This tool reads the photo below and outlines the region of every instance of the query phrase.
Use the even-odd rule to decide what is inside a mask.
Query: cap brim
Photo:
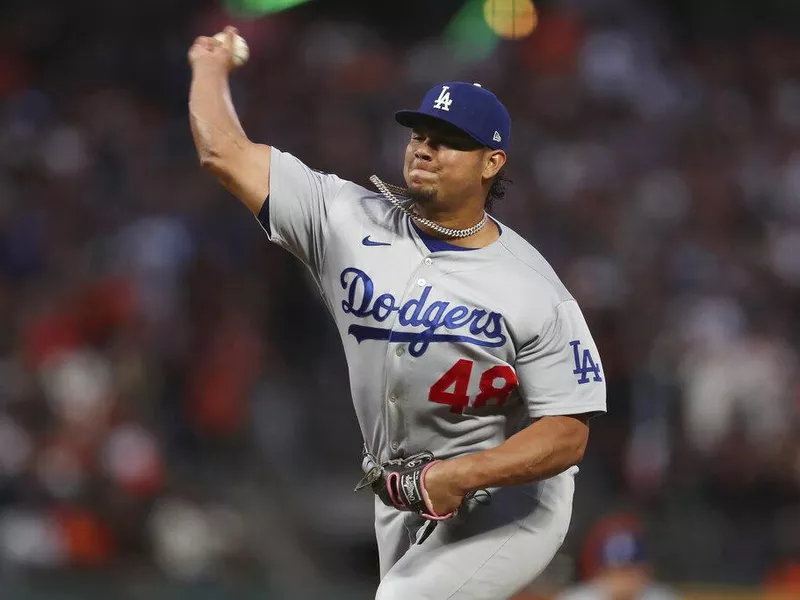
[[[395,119],[397,123],[405,127],[412,128],[427,121],[436,121],[450,125],[454,127],[449,121],[418,111],[412,110],[403,110],[395,112]]]
[[[412,128],[425,123],[436,122],[444,124],[451,128],[459,131],[470,137],[474,141],[481,146],[486,146],[486,144],[477,138],[470,132],[454,124],[448,120],[424,112],[411,110],[403,110],[395,113],[395,119],[397,123],[405,127]]]

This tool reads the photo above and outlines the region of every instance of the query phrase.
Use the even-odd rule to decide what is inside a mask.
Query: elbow
[[[577,465],[583,460],[588,443],[588,427],[584,424],[580,424],[582,425],[575,428],[570,445],[570,466]]]
[[[588,419],[583,415],[576,418],[571,418],[568,422],[570,426],[570,435],[564,436],[566,440],[570,440],[568,446],[570,450],[571,466],[576,465],[583,461],[588,443],[589,433]]]
[[[197,151],[200,167],[218,177],[229,178],[233,171],[238,170],[243,160],[247,159],[248,141],[230,140],[215,140],[210,143],[197,144]]]
[[[577,465],[582,462],[585,454],[586,447],[587,445],[585,441],[575,447],[573,454],[573,459],[572,464]]]
[[[223,162],[221,154],[212,148],[210,147],[202,147],[198,149],[198,157],[201,168],[216,174],[220,173],[223,169]]]
[[[201,168],[212,175],[215,179],[227,189],[233,191],[230,186],[233,177],[231,174],[231,163],[223,157],[217,154],[213,154],[205,155],[201,154],[199,158]]]
[[[575,442],[573,446],[573,465],[579,464],[584,458],[588,442],[588,428],[585,430],[580,432],[580,434],[576,436]]]
[[[212,170],[215,166],[215,161],[212,156],[200,154],[199,159],[199,163],[201,167],[205,170]]]

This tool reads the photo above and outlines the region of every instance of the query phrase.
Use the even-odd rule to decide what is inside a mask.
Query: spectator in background
[[[585,583],[567,590],[556,598],[558,600],[677,600],[678,596],[668,588],[656,582],[646,549],[642,527],[635,517],[628,515],[614,515],[601,520],[590,532],[584,546],[581,565]]]

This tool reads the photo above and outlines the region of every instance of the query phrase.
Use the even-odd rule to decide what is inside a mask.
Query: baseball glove
[[[406,458],[396,459],[379,464],[374,463],[355,488],[356,491],[369,486],[385,505],[394,507],[399,510],[415,512],[424,518],[433,521],[443,520],[454,516],[455,512],[444,515],[437,514],[429,504],[424,485],[424,475],[428,468],[437,461],[431,452],[421,452]]]
[[[376,459],[365,447],[363,452],[364,458],[362,465],[366,473],[356,487],[355,492],[369,486],[385,505],[404,511],[412,511],[427,520],[424,532],[418,538],[416,543],[421,544],[432,532],[438,522],[453,517],[457,514],[457,510],[445,515],[438,515],[430,505],[424,483],[424,476],[427,469],[437,461],[434,455],[427,450],[403,459],[394,459],[380,464]],[[481,505],[488,505],[491,499],[490,493],[486,490],[476,490],[465,495],[464,501],[473,499]]]

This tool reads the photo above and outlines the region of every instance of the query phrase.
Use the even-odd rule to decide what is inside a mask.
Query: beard
[[[408,197],[414,204],[423,205],[430,204],[436,201],[438,195],[438,191],[436,187],[432,185],[407,185],[407,193]]]

